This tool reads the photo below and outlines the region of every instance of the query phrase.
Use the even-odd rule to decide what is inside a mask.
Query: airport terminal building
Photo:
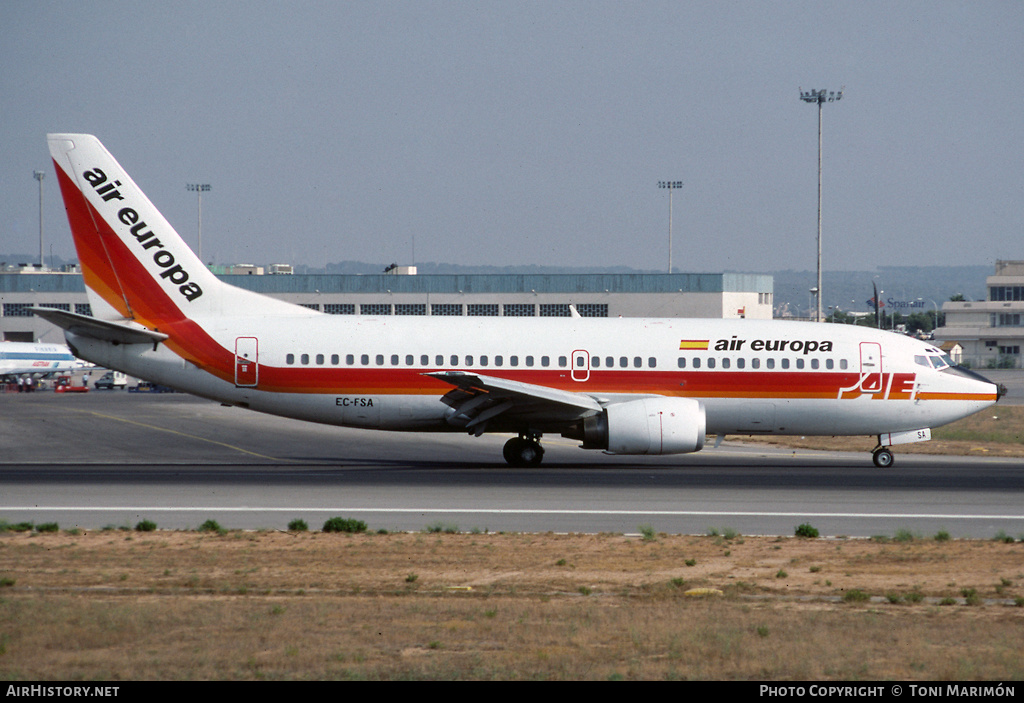
[[[940,342],[959,343],[963,350],[962,360],[974,368],[1022,368],[1021,352],[1024,347],[1024,261],[1012,261],[996,260],[994,275],[986,277],[987,301],[946,301],[941,308],[946,318],[944,326],[935,330],[935,339]]]
[[[584,317],[668,317],[772,319],[773,281],[772,275],[727,273],[619,274],[489,274],[415,275],[415,267],[397,267],[390,273],[367,275],[307,274],[291,275],[261,274],[257,267],[249,267],[249,272],[217,274],[220,279],[230,284],[330,314],[357,315],[534,316],[571,316],[570,304]],[[91,314],[81,274],[46,272],[24,267],[16,272],[0,273],[0,338],[6,341],[62,342],[63,332],[30,312],[32,306],[54,307],[76,313]]]

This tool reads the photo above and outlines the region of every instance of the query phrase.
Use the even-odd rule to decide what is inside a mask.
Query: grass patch
[[[325,521],[322,531],[326,533],[338,532],[343,533],[362,533],[367,531],[367,524],[363,521],[351,518],[333,517]]]

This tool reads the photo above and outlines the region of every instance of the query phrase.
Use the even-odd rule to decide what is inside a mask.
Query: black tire
[[[504,446],[503,455],[507,463],[515,467],[534,467],[541,464],[543,457],[544,451],[539,442],[521,437],[509,439]]]
[[[888,468],[892,466],[894,462],[894,456],[890,450],[882,448],[884,449],[879,449],[873,452],[873,461],[876,466],[880,468]]]

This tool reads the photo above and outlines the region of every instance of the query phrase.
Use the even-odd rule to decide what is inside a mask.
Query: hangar
[[[584,317],[675,317],[772,319],[773,276],[762,274],[727,273],[485,274],[444,274],[416,275],[414,267],[396,267],[387,273],[366,275],[311,274],[262,274],[262,268],[247,266],[248,273],[217,274],[227,283],[329,314],[364,315],[532,316],[571,316],[570,304]],[[0,273],[0,331],[5,341],[62,341],[61,331],[29,312],[32,306],[54,307],[83,314],[91,314],[80,272],[59,273],[23,267],[15,271]]]

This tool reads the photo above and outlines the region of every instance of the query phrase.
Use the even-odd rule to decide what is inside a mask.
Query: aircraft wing
[[[478,435],[484,433],[488,421],[501,415],[506,419],[517,416],[525,417],[542,422],[568,422],[600,412],[603,408],[595,399],[587,395],[485,375],[456,371],[424,373],[455,387],[440,399],[452,409],[448,417],[448,422],[453,425],[462,426]]]

